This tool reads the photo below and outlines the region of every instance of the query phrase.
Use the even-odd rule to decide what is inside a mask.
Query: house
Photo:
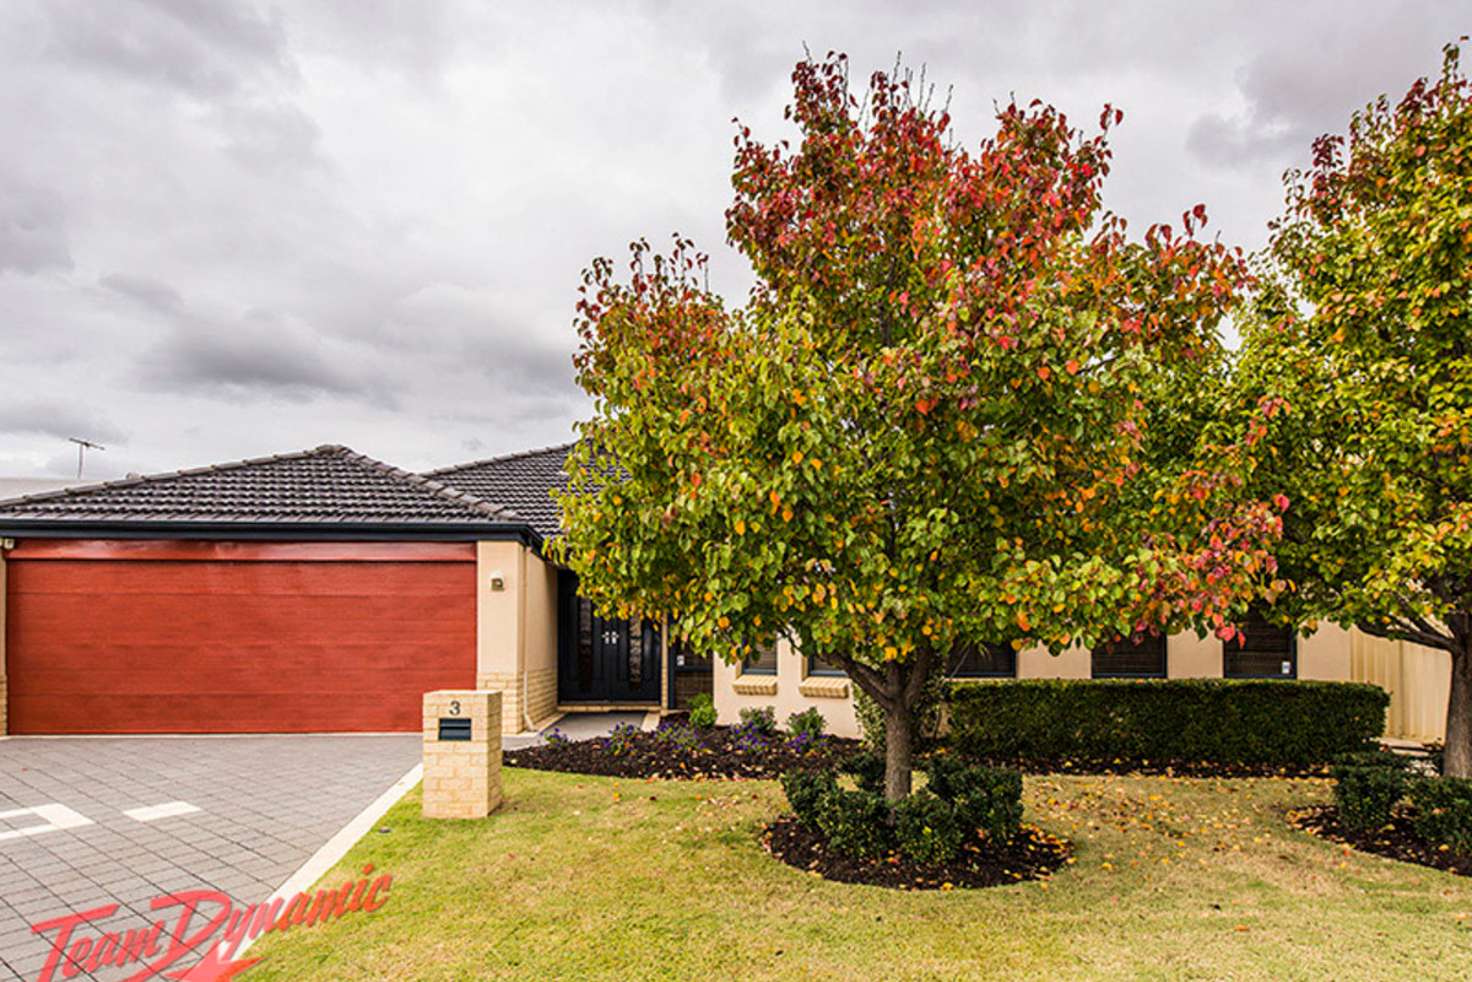
[[[27,733],[370,731],[419,729],[420,695],[428,689],[473,686],[502,690],[506,732],[537,729],[562,713],[611,708],[667,711],[683,707],[696,692],[712,692],[721,722],[735,722],[742,708],[772,706],[779,717],[816,707],[838,735],[856,735],[852,685],[842,672],[781,642],[740,666],[703,658],[669,638],[668,625],[604,617],[578,593],[576,576],[548,561],[543,548],[561,529],[552,491],[565,487],[569,443],[414,475],[336,446],[0,501],[0,732]],[[1441,736],[1449,670],[1444,654],[1326,625],[1304,638],[1257,622],[1248,626],[1245,647],[1187,634],[1053,654],[1003,644],[970,646],[952,654],[947,672],[960,678],[1253,677],[1373,681],[1392,691],[1389,734],[1430,740]]]
[[[313,450],[38,494],[0,502],[0,580],[4,595],[0,733],[57,733],[374,731],[418,729],[423,690],[475,686],[482,665],[497,669],[520,653],[500,631],[481,632],[480,621],[510,596],[496,583],[528,575],[514,557],[541,542],[532,526],[509,510],[335,445]]]

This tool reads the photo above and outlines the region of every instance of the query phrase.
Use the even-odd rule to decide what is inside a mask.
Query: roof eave
[[[124,520],[35,518],[31,519],[0,517],[0,538],[23,538],[27,537],[77,539],[87,538],[334,541],[519,541],[540,552],[545,538],[532,526],[523,522],[494,522],[482,523],[307,521],[277,522],[251,521],[202,521],[135,519]]]

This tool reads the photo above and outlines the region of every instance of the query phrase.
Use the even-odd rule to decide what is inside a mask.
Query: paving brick
[[[170,889],[214,888],[245,904],[263,900],[344,824],[375,799],[419,759],[421,737],[417,734],[385,737],[265,737],[62,740],[22,737],[0,743],[0,810],[57,801],[93,820],[90,826],[0,842],[0,977],[34,978],[50,945],[28,931],[32,922],[113,903],[122,905],[106,928],[143,927],[170,915],[150,908],[163,883]],[[122,815],[122,809],[184,800],[204,810],[144,824]]]

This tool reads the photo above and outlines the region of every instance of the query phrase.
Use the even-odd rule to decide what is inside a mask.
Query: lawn
[[[1279,779],[1172,779],[1157,777],[1029,777],[1026,786],[1027,820],[1076,842],[1076,860],[1048,881],[974,891],[905,892],[831,883],[775,862],[760,848],[758,830],[785,806],[776,783],[640,781],[507,769],[505,806],[481,823],[421,820],[417,790],[396,806],[324,882],[339,884],[368,861],[394,874],[390,902],[377,912],[264,938],[249,953],[262,958],[247,978],[385,979],[729,977],[822,979],[1016,977],[1465,979],[1472,964],[1472,880],[1345,850],[1286,827],[1283,807],[1328,800],[1327,781]]]

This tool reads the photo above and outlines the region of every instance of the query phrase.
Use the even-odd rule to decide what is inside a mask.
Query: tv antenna
[[[68,440],[78,445],[78,460],[77,477],[80,481],[83,472],[84,454],[87,449],[91,449],[99,451],[106,451],[105,447],[97,443],[80,438],[70,437]]]

